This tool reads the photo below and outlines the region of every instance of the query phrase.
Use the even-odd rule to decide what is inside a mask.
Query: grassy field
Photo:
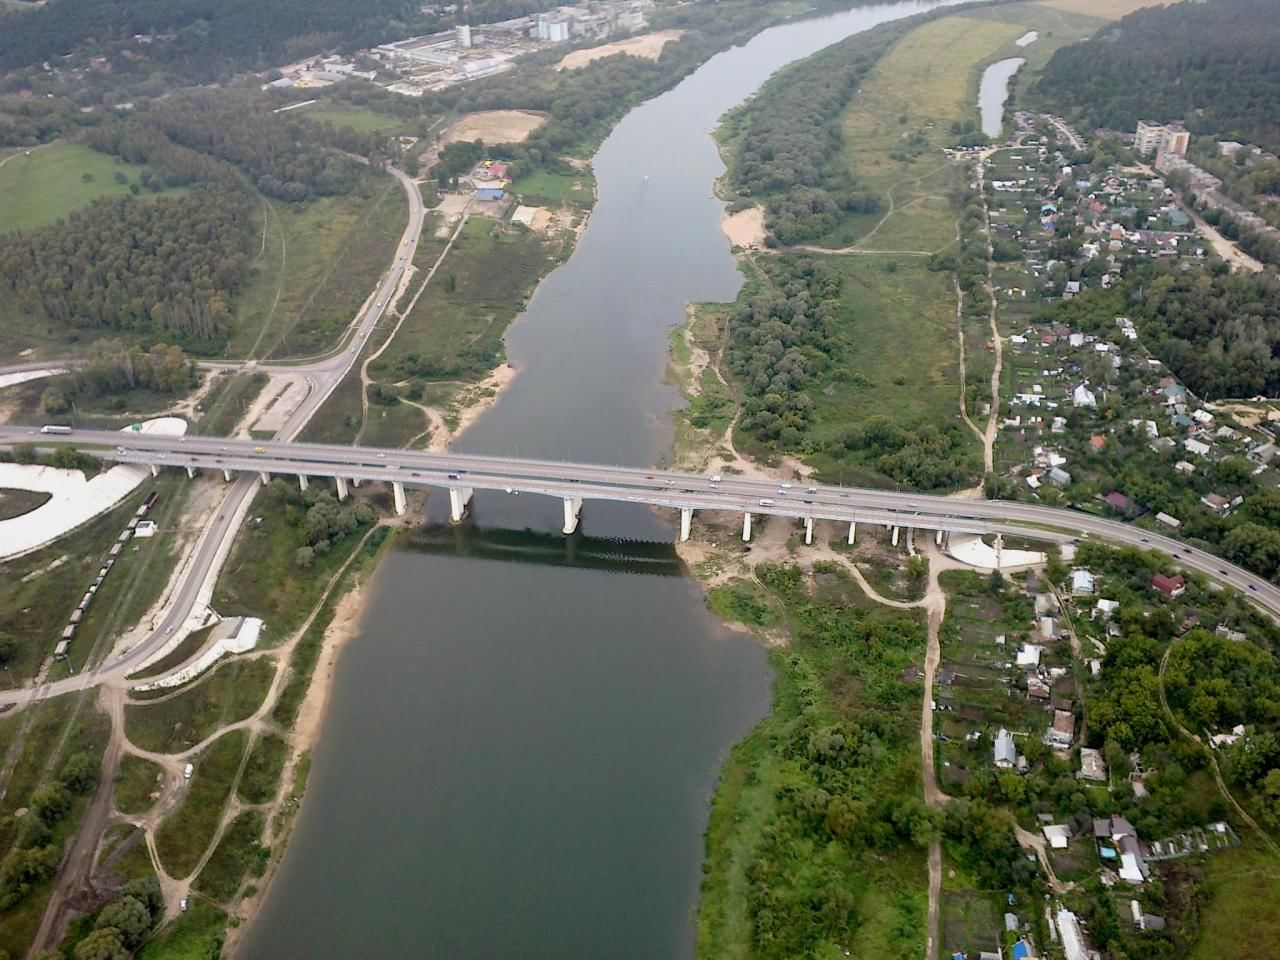
[[[291,113],[309,120],[321,123],[327,122],[339,127],[347,127],[362,132],[385,133],[398,133],[402,130],[408,132],[421,121],[407,121],[366,108],[329,103],[323,103],[299,108]]]
[[[589,171],[581,171],[571,176],[538,170],[512,183],[511,192],[525,202],[540,205],[555,205],[568,204],[580,206],[589,206],[594,202],[595,190],[594,179]]]
[[[874,68],[841,120],[848,164],[859,184],[879,191],[885,198],[881,213],[853,218],[835,245],[856,239],[862,245],[885,250],[937,250],[954,240],[953,193],[964,186],[963,168],[946,160],[940,148],[955,144],[952,123],[979,122],[976,90],[982,67],[1026,30],[1022,25],[961,16],[949,16],[926,24],[910,33]],[[890,214],[873,236],[866,236],[886,214]]]
[[[254,804],[267,803],[274,797],[278,781],[287,753],[287,743],[275,734],[258,737],[253,746],[238,788],[238,795],[244,803]]]
[[[154,794],[158,791],[161,768],[154,762],[132,754],[126,754],[122,757],[118,775],[116,779],[115,802],[116,809],[123,813],[130,814],[142,813],[154,804]]]
[[[523,307],[535,286],[551,266],[549,245],[531,231],[506,232],[496,229],[491,220],[470,218],[447,260],[406,321],[390,349],[370,367],[377,380],[397,382],[407,374],[426,380],[479,380],[503,359],[502,338],[508,325]]]
[[[958,417],[958,362],[955,343],[954,299],[948,274],[928,271],[919,261],[865,256],[828,257],[827,261],[846,277],[839,310],[850,347],[848,359],[826,388],[813,397],[816,414],[815,435],[820,437],[841,429],[847,423],[881,413],[903,423],[938,422]]]
[[[260,216],[265,220],[259,256],[254,260],[254,277],[237,298],[235,306],[235,333],[226,352],[228,357],[281,358],[318,354],[332,347],[389,264],[408,217],[400,185],[390,177],[369,174],[364,196],[325,198],[298,205],[263,200]]]
[[[274,673],[274,666],[268,659],[233,659],[187,688],[159,703],[129,704],[126,708],[126,733],[136,746],[149,751],[171,753],[183,751],[206,739],[223,726],[245,719],[261,705]]]
[[[1040,6],[1068,13],[1114,20],[1119,19],[1140,9],[1166,4],[1169,0],[1047,0]]]
[[[132,679],[142,679],[162,675],[172,670],[194,655],[202,646],[217,625],[191,632],[172,650],[164,656],[151,663],[145,668],[130,674]]]
[[[195,761],[195,771],[190,781],[187,794],[177,809],[165,820],[156,833],[156,849],[162,863],[175,878],[186,878],[195,867],[213,836],[231,790],[247,744],[247,734],[242,730],[235,730],[214,741]]]
[[[14,155],[0,166],[0,233],[12,230],[27,230],[53,222],[103,196],[127,196],[146,166],[126,163],[113,156],[95,151],[79,144],[57,143]],[[162,194],[174,195],[185,191],[180,188],[163,190]],[[117,172],[127,178],[125,183],[116,182]],[[141,197],[157,196],[147,189]]]
[[[196,889],[218,902],[228,902],[237,892],[246,873],[253,867],[259,875],[265,867],[269,850],[259,843],[266,819],[259,810],[241,812],[230,825],[197,880]]]
[[[1187,956],[1193,960],[1215,960],[1226,957],[1246,957],[1257,953],[1259,944],[1280,944],[1280,918],[1274,909],[1259,909],[1263,904],[1274,903],[1276,885],[1280,880],[1280,868],[1273,855],[1260,846],[1254,835],[1245,833],[1242,846],[1211,856],[1208,861],[1203,889],[1208,893],[1207,902],[1200,909],[1200,936]]]

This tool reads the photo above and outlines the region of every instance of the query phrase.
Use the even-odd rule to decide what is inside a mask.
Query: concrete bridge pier
[[[742,537],[743,541],[746,542],[750,541],[751,535],[752,515],[748,512],[744,513]]]
[[[270,483],[271,479],[270,474],[264,470],[259,473],[260,481],[264,486]]]
[[[404,484],[395,480],[392,484],[395,508],[397,515],[403,515],[407,509],[407,502]]]
[[[935,534],[935,545],[942,546],[943,542],[944,534],[942,530],[938,530]]]
[[[308,480],[306,475],[301,473],[297,475],[301,492],[308,490]]]
[[[811,545],[813,541],[813,530],[814,522],[812,516],[804,519],[805,537],[805,545]]]
[[[564,510],[564,523],[562,532],[566,535],[571,535],[577,529],[582,503],[581,498],[563,498]]]
[[[680,512],[680,542],[686,542],[690,537],[691,530],[692,508],[682,508]]]
[[[195,468],[190,466],[185,467],[189,479],[193,479],[195,475]]]
[[[359,488],[361,485],[361,480],[357,478],[351,479],[351,486],[354,488]]]
[[[848,545],[852,545],[855,543],[856,529],[856,521],[850,522],[847,540]]]
[[[232,481],[232,471],[228,468],[224,468],[223,471],[224,481],[228,483]]]
[[[893,547],[897,547],[899,543],[899,529],[896,525],[891,527],[892,534],[891,539],[891,544]]]
[[[159,469],[154,463],[150,467],[151,474],[153,478],[158,477]]]
[[[458,524],[463,518],[465,512],[472,499],[473,493],[472,488],[449,488],[450,504],[450,521]]]
[[[340,502],[345,500],[349,494],[347,480],[342,477],[336,477],[337,498]]]

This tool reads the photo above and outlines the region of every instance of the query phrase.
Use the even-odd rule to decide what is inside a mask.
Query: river
[[[991,64],[984,70],[980,82],[978,103],[980,108],[982,133],[997,140],[1002,134],[1004,107],[1008,96],[1010,80],[1025,63],[1025,58],[1014,57],[1001,60]]]
[[[443,524],[448,499],[438,492],[429,498],[430,527],[384,559],[370,587],[368,612],[340,660],[305,799],[289,849],[237,955],[276,960],[520,957],[532,960],[691,958],[707,803],[726,753],[768,710],[771,673],[760,645],[716,622],[674,557],[672,520],[628,505],[585,504],[578,534],[561,537],[561,503],[531,496],[477,495],[470,520],[455,529]],[[708,131],[778,68],[863,29],[941,5],[917,0],[862,8],[767,30],[743,46],[718,54],[671,91],[630,111],[593,160],[600,197],[575,254],[546,279],[507,336],[508,356],[520,372],[507,394],[468,431],[458,446],[465,451],[648,465],[667,454],[678,393],[662,384],[669,328],[680,323],[688,301],[733,299],[742,281],[719,226],[723,207],[711,190],[723,168]]]

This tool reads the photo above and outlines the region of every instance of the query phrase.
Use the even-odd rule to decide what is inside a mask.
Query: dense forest
[[[1192,132],[1257,144],[1276,151],[1280,144],[1280,20],[1273,0],[1214,0],[1208,3],[1185,2],[1143,9],[1101,29],[1091,40],[1057,49],[1034,88],[1037,96],[1059,112],[1085,120],[1088,126],[1132,131],[1138,120],[1183,119]]]
[[[1278,395],[1280,383],[1280,278],[1273,274],[1231,274],[1225,266],[1194,269],[1178,263],[1149,263],[1136,266],[1118,288],[1089,290],[1084,296],[1052,305],[1045,312],[1046,317],[1086,331],[1113,330],[1115,315],[1130,315],[1152,352],[1167,364],[1193,392],[1207,399]]]
[[[353,49],[379,43],[391,30],[417,17],[417,4],[403,0],[273,0],[267,4],[256,0],[52,0],[35,11],[0,14],[0,71],[17,69],[62,57],[85,44],[127,40],[133,36],[161,34],[165,37],[144,45],[146,58],[180,71],[189,80],[200,81],[227,75],[232,71],[276,65],[330,47],[345,45]]]
[[[25,316],[68,329],[115,330],[169,337],[184,344],[209,346],[227,335],[231,299],[247,278],[251,217],[246,193],[208,188],[180,198],[161,198],[144,202],[128,198],[100,200],[72,214],[67,221],[0,239],[0,299],[5,300],[5,317]]]
[[[778,73],[755,97],[726,120],[723,134],[737,145],[728,181],[739,195],[765,199],[767,225],[778,243],[791,244],[812,240],[830,232],[846,213],[875,212],[882,202],[879,194],[858,189],[843,155],[842,114],[864,76],[896,40],[919,23],[917,17],[847,39]]]

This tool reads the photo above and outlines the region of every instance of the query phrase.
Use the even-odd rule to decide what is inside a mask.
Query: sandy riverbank
[[[754,206],[731,214],[726,211],[721,220],[721,228],[732,247],[755,249],[763,247],[767,233],[763,209]]]

